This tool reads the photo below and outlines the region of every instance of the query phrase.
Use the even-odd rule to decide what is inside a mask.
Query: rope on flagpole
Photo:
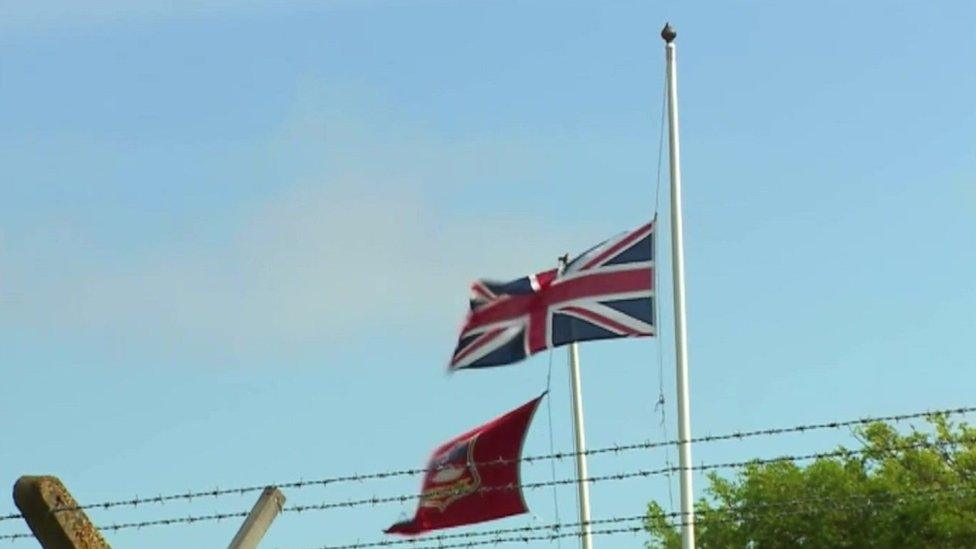
[[[662,436],[665,440],[669,438],[667,427],[666,410],[666,403],[664,389],[664,372],[663,341],[662,328],[665,324],[661,322],[660,291],[660,278],[658,274],[658,266],[656,262],[653,271],[653,282],[654,296],[653,300],[654,314],[654,327],[656,334],[656,341],[658,365],[658,395],[654,410],[660,412],[660,425]],[[655,227],[652,238],[655,257],[658,256],[658,226],[662,167],[663,163],[663,150],[667,96],[667,83],[665,79],[662,83],[658,156],[657,161],[653,220]],[[673,491],[673,479],[669,474],[666,479],[668,491],[669,510],[674,508]],[[671,466],[670,448],[666,447],[664,453],[664,461],[666,466]]]
[[[655,220],[659,211],[662,165],[663,165],[663,149],[665,122],[665,118],[667,95],[667,86],[666,81],[662,83],[662,95],[660,119],[659,142],[655,194],[654,213]]]
[[[664,388],[664,364],[663,343],[665,339],[662,334],[662,328],[665,324],[660,321],[661,316],[660,297],[660,278],[658,274],[659,270],[656,264],[652,272],[654,293],[653,304],[653,311],[654,317],[653,322],[657,337],[656,341],[658,365],[658,396],[654,407],[654,411],[659,411],[660,415],[659,426],[664,440],[669,439],[666,415],[666,402]],[[666,481],[668,492],[669,511],[674,508],[673,491],[673,479],[671,475],[666,475]],[[670,456],[671,446],[666,446],[663,453],[665,466],[671,467],[672,463]],[[658,252],[657,239],[658,232],[656,229],[652,234],[652,244],[655,254]],[[657,205],[655,205],[654,223],[657,224],[658,218]],[[662,133],[663,131],[663,110],[662,112]],[[657,171],[660,178],[660,164]]]
[[[172,501],[191,501],[195,499],[214,498],[230,495],[242,495],[263,490],[267,485],[274,485],[281,489],[302,489],[315,486],[323,486],[340,483],[386,479],[401,476],[421,474],[431,471],[426,468],[414,468],[363,474],[357,474],[312,480],[297,480],[278,484],[272,483],[225,489],[217,488],[173,494],[142,497],[86,504],[58,509],[57,512],[91,509],[108,509],[116,507],[136,507],[147,504],[161,504]],[[786,427],[733,432],[719,435],[708,435],[690,438],[690,442],[698,444],[786,434],[828,429],[838,429],[880,422],[899,422],[935,416],[961,415],[976,412],[976,406],[968,406],[902,414],[797,425]],[[682,444],[681,440],[647,441],[585,450],[584,455],[616,454],[627,451],[644,450]],[[532,463],[545,460],[560,460],[576,457],[576,452],[568,451],[549,454],[523,457],[519,460],[495,460],[477,463],[478,466],[502,465],[517,462]],[[12,520],[22,518],[18,512],[0,516],[0,521]],[[680,467],[667,468],[671,473],[680,471]]]

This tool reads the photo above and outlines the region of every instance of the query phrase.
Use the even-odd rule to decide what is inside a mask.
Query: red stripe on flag
[[[610,300],[617,294],[652,290],[652,272],[650,268],[643,268],[618,271],[602,272],[598,271],[593,273],[566,279],[557,280],[545,293],[545,301],[551,305],[555,305],[570,300],[604,296]]]
[[[543,309],[548,306],[556,306],[563,302],[579,299],[605,296],[611,300],[614,294],[648,291],[652,289],[652,269],[633,269],[624,271],[598,272],[567,279],[558,279],[551,285],[534,294],[509,296],[493,301],[485,306],[472,312],[461,333],[491,323],[513,320],[523,315],[530,314],[536,309]]]

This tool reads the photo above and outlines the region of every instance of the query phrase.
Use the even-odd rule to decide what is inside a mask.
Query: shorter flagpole
[[[592,549],[591,515],[590,514],[588,472],[587,468],[584,417],[582,400],[581,377],[580,373],[578,343],[574,342],[569,344],[568,353],[572,394],[574,435],[576,458],[578,496],[579,504],[579,520],[581,527],[581,549]],[[560,275],[568,264],[568,256],[562,256],[560,260]]]
[[[581,525],[581,543],[582,549],[592,549],[592,535],[590,521],[589,490],[587,464],[585,452],[586,451],[584,421],[579,363],[578,344],[574,342],[569,345],[569,361],[573,399],[573,408],[576,460],[578,483],[579,509],[579,521]]]

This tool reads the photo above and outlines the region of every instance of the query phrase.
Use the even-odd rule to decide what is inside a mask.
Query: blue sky
[[[575,252],[653,216],[664,65],[659,29],[669,19],[678,28],[693,430],[694,435],[973,404],[976,286],[976,72],[976,8],[969,2],[676,3],[452,2],[212,2],[5,3],[0,9],[0,471],[9,487],[20,474],[57,473],[82,502],[413,467],[438,443],[530,399],[544,389],[549,357],[541,354],[516,367],[446,376],[443,369],[465,306],[467,283],[477,277],[513,277],[550,267],[563,252]],[[589,443],[595,447],[674,435],[670,277],[662,277],[662,339],[589,344],[581,350]],[[382,528],[414,511],[406,504],[281,516],[265,539],[272,547],[304,547],[379,539]],[[852,440],[845,432],[696,445],[693,460],[704,463],[829,449]],[[209,546],[230,541],[238,522],[110,533],[117,547]],[[669,506],[666,480],[655,478],[592,486],[594,518],[638,514],[652,497]],[[90,514],[99,524],[248,509],[254,498],[246,496]],[[420,479],[410,478],[287,492],[290,504],[412,493]],[[552,414],[556,450],[572,447],[564,350],[553,352]],[[666,456],[661,450],[591,459],[594,475],[665,466]],[[508,527],[554,520],[551,490],[527,493],[532,515],[485,526]],[[549,453],[545,408],[529,434],[526,453]],[[573,489],[557,491],[562,521],[573,521]],[[662,367],[668,420],[663,430],[655,413]],[[530,465],[522,472],[529,481],[550,479],[549,466]],[[600,544],[639,547],[641,539],[624,536]],[[560,463],[556,475],[570,476],[571,463]],[[6,521],[0,533],[24,530]]]

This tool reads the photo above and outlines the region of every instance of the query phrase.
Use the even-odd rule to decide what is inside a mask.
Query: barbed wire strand
[[[745,507],[720,508],[715,511],[738,513],[744,511],[756,511],[817,503],[830,504],[832,508],[838,508],[839,504],[846,502],[849,506],[858,501],[860,506],[885,504],[876,500],[890,499],[894,503],[915,499],[931,498],[942,495],[963,495],[976,491],[976,486],[961,486],[957,484],[893,494],[867,494],[841,497],[801,498],[765,505]],[[638,516],[616,517],[576,523],[557,523],[545,525],[535,525],[487,531],[449,534],[422,539],[399,539],[334,546],[325,546],[320,549],[357,549],[414,543],[428,543],[451,539],[481,537],[523,532],[550,530],[557,531],[564,528],[581,527],[585,525],[610,524],[644,519],[645,515]],[[248,511],[181,517],[136,523],[125,523],[100,526],[101,531],[112,531],[158,525],[187,524],[246,517]],[[31,533],[0,534],[0,540],[12,540],[32,537]],[[694,521],[698,524],[725,520],[721,518],[700,516]],[[663,518],[682,518],[684,513],[677,511],[659,514]],[[683,523],[670,523],[671,526],[679,526]],[[525,537],[519,537],[514,540],[521,540]],[[431,547],[450,547],[441,545]],[[577,482],[574,478],[569,482]]]
[[[806,500],[793,500],[778,504],[761,505],[748,508],[741,507],[721,508],[713,510],[720,516],[696,516],[693,521],[696,526],[706,527],[710,524],[740,522],[747,519],[742,513],[762,512],[770,517],[777,518],[801,515],[808,515],[817,509],[804,508],[799,510],[787,511],[779,509],[787,506],[798,507],[815,503],[829,504],[831,510],[844,510],[851,509],[858,510],[899,505],[905,503],[938,499],[944,497],[971,497],[976,490],[974,485],[962,488],[952,487],[944,487],[901,493],[863,494],[841,498],[817,498]],[[677,529],[690,523],[682,517],[670,517],[682,520],[669,522],[669,526]]]
[[[316,549],[365,549],[390,546],[440,542],[450,540],[512,534],[528,532],[551,530],[555,531],[587,525],[611,524],[644,519],[645,515],[620,517],[592,520],[587,523],[583,522],[563,523],[559,522],[542,525],[530,525],[484,531],[466,532],[451,534],[444,534],[421,538],[409,538],[387,539],[370,542],[355,543],[342,545],[323,546]]]
[[[803,461],[839,457],[853,457],[876,451],[872,449],[851,450],[842,448],[837,450],[797,455],[788,455],[771,458],[753,459],[745,461],[740,461],[693,465],[688,467],[674,466],[655,469],[640,470],[587,477],[581,482],[594,483],[616,481],[679,473],[685,470],[700,472],[724,469],[766,465],[778,463]],[[422,498],[420,494],[376,497],[336,502],[328,502],[306,505],[297,505],[284,508],[284,512],[299,512],[358,507],[368,505],[372,506],[390,503],[403,503]],[[580,481],[574,478],[566,478],[553,481],[542,481],[530,483],[511,483],[494,486],[483,486],[471,492],[481,494],[501,491],[532,490],[557,485],[575,484]],[[938,448],[957,444],[953,442],[936,442],[920,441],[915,443],[888,448],[889,451],[901,451],[922,448]]]
[[[392,545],[413,543],[413,549],[442,549],[468,547],[506,543],[527,543],[531,541],[551,541],[564,537],[582,537],[584,525],[613,524],[641,521],[640,526],[609,528],[591,531],[594,536],[629,532],[636,533],[646,530],[643,522],[647,515],[637,516],[615,517],[590,521],[586,523],[569,523],[475,532],[433,537],[422,540],[385,540],[364,544],[352,544],[340,546],[322,546],[317,549],[362,549]],[[830,504],[832,509],[838,509],[895,506],[903,503],[948,496],[958,496],[976,491],[976,487],[943,487],[899,494],[883,494],[848,496],[836,498],[799,499],[781,503],[753,507],[772,509],[771,517],[783,517],[808,513],[810,510],[776,510],[780,508],[816,503]],[[698,525],[740,521],[742,517],[723,516],[693,520]],[[501,537],[512,533],[538,531],[552,530],[552,533],[544,535]],[[452,538],[480,537],[484,538],[465,542],[446,544],[440,542]],[[677,518],[684,516],[683,512],[674,512],[664,515]],[[688,521],[670,522],[671,527],[680,527]],[[731,508],[731,512],[736,513],[747,510],[743,508]],[[581,529],[574,531],[560,531],[574,527]],[[419,543],[436,543],[436,545],[416,545]]]
[[[533,525],[484,531],[443,534],[420,539],[386,539],[370,542],[363,542],[340,545],[321,546],[316,549],[368,549],[378,547],[440,542],[448,540],[505,535],[516,533],[551,530],[556,531],[572,528],[579,528],[587,524],[592,526],[637,521],[643,521],[649,516],[645,514],[592,520],[588,522],[562,523],[558,522],[545,525]],[[900,494],[888,494],[860,495],[837,497],[801,498],[768,504],[753,505],[748,508],[749,512],[772,508],[803,505],[814,503],[830,503],[832,508],[839,508],[835,504],[840,501],[858,501],[876,499],[887,497],[901,498],[909,495],[915,497],[943,494],[952,492],[956,495],[976,491],[976,486],[961,488],[950,486],[911,491]],[[720,513],[740,513],[746,509],[742,507],[726,507],[715,510]],[[662,513],[662,518],[683,518],[684,513],[678,511]],[[720,520],[715,517],[696,518],[696,523],[713,523]],[[680,526],[681,522],[669,524],[673,526]],[[862,502],[858,504],[859,508],[863,506]]]
[[[447,540],[493,536],[548,530],[557,531],[562,529],[592,525],[623,522],[639,520],[644,520],[644,515],[592,520],[587,523],[583,522],[563,523],[558,522],[544,525],[532,525],[494,530],[437,535],[420,539],[388,539],[371,542],[352,543],[352,544],[324,546],[318,549],[365,549],[379,547],[425,543],[439,543]]]
[[[693,437],[687,441],[693,444],[707,443],[795,433],[803,433],[816,430],[835,429],[881,422],[899,422],[935,416],[962,415],[976,411],[976,406],[967,406],[901,414],[797,425],[787,427],[762,429]],[[161,504],[175,500],[188,501],[209,497],[214,498],[229,495],[244,495],[262,490],[270,484],[263,484],[224,489],[218,488],[149,497],[136,496],[130,499],[107,501],[57,509],[58,512],[91,509],[106,509],[125,506],[136,507],[143,504]],[[502,459],[476,463],[476,466],[504,465],[519,462],[532,464],[539,461],[568,459],[581,455],[615,454],[626,451],[643,450],[683,444],[683,439],[660,441],[649,441],[591,449],[580,452],[569,451],[525,457],[518,459]],[[301,489],[313,486],[324,486],[338,483],[377,480],[409,475],[423,474],[437,469],[413,468],[362,474],[353,474],[313,480],[297,480],[272,485],[282,489]],[[0,521],[22,518],[18,512],[0,516]],[[680,471],[680,468],[671,468],[671,472]]]
[[[719,469],[766,465],[775,463],[792,462],[835,457],[853,457],[875,451],[874,449],[850,450],[842,448],[833,451],[733,462],[694,465],[686,469],[699,472]],[[216,521],[232,518],[241,518],[247,516],[248,511],[217,513],[207,515],[196,515],[99,526],[100,530],[109,531]],[[378,505],[392,503],[404,503],[422,498],[419,494],[367,498],[363,499],[288,506],[283,509],[284,513],[304,513],[304,512]],[[635,478],[642,478],[683,471],[684,467],[676,467],[635,471],[588,477],[582,482],[593,483],[620,481]],[[484,486],[477,489],[472,493],[484,494],[491,492],[516,490],[521,489],[530,490],[559,485],[577,484],[579,480],[575,478],[566,478],[553,481],[544,481],[520,484],[514,483],[495,486]],[[942,447],[957,444],[953,442],[936,442],[920,441],[912,444],[891,446],[885,450],[892,451],[900,451],[928,447]]]

